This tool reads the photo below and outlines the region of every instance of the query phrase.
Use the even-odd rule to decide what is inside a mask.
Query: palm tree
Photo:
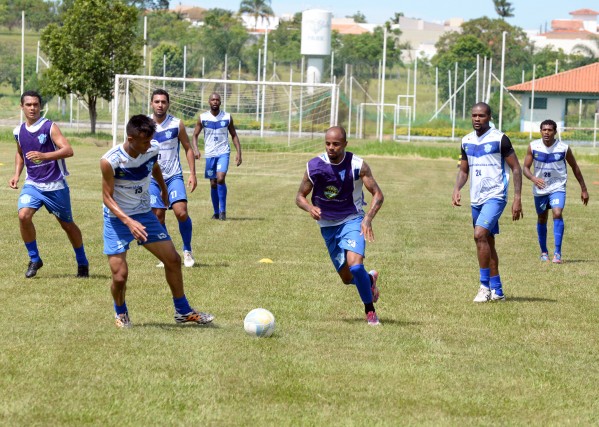
[[[510,2],[506,0],[493,0],[494,5],[496,13],[499,15],[501,19],[505,20],[505,18],[513,17],[514,15],[514,8]]]
[[[269,19],[269,16],[275,15],[270,5],[271,0],[242,0],[240,4],[239,13],[245,13],[249,14],[253,16],[255,20],[255,29],[257,26],[258,18],[262,18],[267,20],[268,23]]]

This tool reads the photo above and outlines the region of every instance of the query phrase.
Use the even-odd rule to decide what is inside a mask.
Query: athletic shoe
[[[375,304],[378,300],[380,295],[380,291],[377,286],[377,282],[379,274],[376,270],[372,270],[368,273],[372,278],[371,288],[373,299],[373,301]]]
[[[115,312],[115,323],[116,327],[121,328],[128,328],[132,327],[132,324],[129,318],[128,313],[120,314],[116,314]]]
[[[81,278],[89,278],[89,265],[78,265],[78,269],[76,277]]]
[[[164,263],[162,262],[158,262],[160,263],[156,264],[156,267],[159,268],[164,268]]]
[[[211,218],[213,220],[218,220],[219,218],[219,214],[215,213]]]
[[[560,264],[562,263],[561,254],[557,253],[554,253],[554,257],[553,258],[552,263],[556,264]]]
[[[478,292],[473,301],[473,302],[480,303],[488,302],[491,297],[491,291],[490,289],[483,286],[481,286]]]
[[[184,263],[185,267],[193,267],[195,263],[195,261],[191,251],[184,251]]]
[[[224,221],[226,220],[226,212],[221,212],[219,215],[219,220]]]
[[[206,324],[212,322],[214,319],[214,315],[207,313],[199,312],[194,309],[192,311],[185,314],[181,314],[176,311],[174,317],[176,323],[180,323],[195,322],[199,324]]]
[[[500,295],[498,295],[494,289],[490,291],[492,292],[491,293],[489,301],[494,302],[498,302],[507,300],[504,294]]]
[[[549,262],[549,257],[547,252],[543,252],[540,257],[540,260],[543,262]]]
[[[381,324],[380,323],[377,315],[376,312],[372,311],[369,311],[366,316],[368,325],[372,326],[376,326]]]
[[[43,267],[43,261],[41,260],[37,262],[30,261],[26,272],[25,275],[26,278],[30,278],[34,277],[37,273],[38,270]]]

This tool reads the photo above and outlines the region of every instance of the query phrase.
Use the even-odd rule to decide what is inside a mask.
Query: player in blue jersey
[[[152,140],[156,127],[155,121],[144,115],[136,115],[131,118],[126,127],[127,137],[126,142],[111,149],[102,158],[100,163],[102,175],[102,190],[104,206],[104,252],[107,256],[112,275],[111,291],[114,301],[116,327],[130,327],[131,323],[125,299],[128,276],[128,266],[126,258],[130,242],[134,240],[148,250],[164,264],[166,279],[171,291],[175,308],[174,318],[177,323],[193,322],[204,324],[211,322],[214,317],[209,314],[199,312],[190,307],[184,292],[181,264],[181,258],[177,252],[168,234],[151,210],[149,189],[151,176],[155,179],[161,189],[163,201],[166,205],[168,201],[167,189],[158,162],[159,144]]]
[[[473,302],[506,301],[498,268],[498,257],[495,247],[495,235],[499,233],[499,219],[507,203],[508,195],[509,174],[506,165],[511,169],[514,183],[514,198],[512,206],[512,220],[518,220],[523,216],[521,200],[522,172],[516,154],[508,137],[498,130],[490,126],[491,110],[489,105],[481,102],[474,105],[471,114],[473,131],[462,139],[461,149],[462,157],[452,197],[453,207],[461,206],[461,196],[460,191],[467,181],[470,173],[470,198],[474,230],[474,239],[476,243],[481,285]]]
[[[350,152],[345,151],[347,144],[345,128],[339,126],[335,126],[328,129],[325,135],[325,153],[310,160],[296,196],[296,203],[298,207],[308,212],[312,218],[318,222],[331,259],[344,284],[355,284],[365,308],[366,318],[369,325],[379,325],[379,320],[374,305],[379,297],[379,290],[377,286],[378,272],[374,270],[367,272],[363,264],[366,240],[373,242],[374,236],[371,223],[384,202],[384,196],[372,174],[370,167],[359,157]],[[363,208],[364,204],[363,185],[372,195],[371,207],[365,216]],[[312,192],[311,203],[306,198]]]
[[[54,215],[67,235],[74,250],[78,266],[77,277],[89,277],[89,264],[86,256],[81,232],[72,217],[69,187],[66,180],[68,173],[64,159],[73,156],[72,148],[56,124],[47,119],[41,117],[42,98],[36,91],[26,91],[21,96],[21,107],[25,117],[25,122],[15,128],[14,135],[17,145],[17,151],[15,157],[15,172],[9,183],[10,188],[17,189],[20,176],[24,167],[26,168],[26,179],[18,200],[18,214],[21,234],[30,258],[25,278],[33,278],[44,264],[37,248],[36,229],[33,223],[33,215],[43,206]]]
[[[150,185],[150,190],[152,210],[166,229],[166,213],[167,207],[173,210],[177,219],[183,243],[183,262],[186,267],[193,267],[195,261],[192,252],[191,242],[192,238],[192,221],[188,214],[187,203],[187,197],[179,153],[181,144],[184,148],[190,173],[186,186],[193,192],[197,185],[195,159],[199,157],[199,152],[195,152],[190,143],[183,121],[168,114],[170,100],[168,92],[162,89],[157,89],[152,93],[151,104],[153,111],[151,117],[158,125],[153,139],[159,143],[160,151],[158,160],[168,191],[169,204],[162,203],[161,190],[156,181],[152,179]],[[161,262],[158,267],[164,267]]]
[[[204,130],[204,139],[206,164],[205,169],[205,178],[210,179],[211,197],[214,212],[212,219],[226,220],[226,210],[227,186],[225,181],[228,170],[230,153],[230,146],[228,138],[229,133],[237,152],[235,160],[236,166],[240,166],[242,162],[242,156],[240,143],[232,118],[230,114],[220,110],[221,98],[217,92],[211,94],[209,98],[210,110],[201,114],[198,119],[193,134],[193,145],[198,148],[198,138],[202,130]]]
[[[557,125],[553,120],[546,120],[541,123],[540,128],[542,138],[531,142],[528,148],[524,163],[523,174],[533,182],[533,193],[536,210],[538,215],[537,228],[538,239],[541,251],[540,261],[549,262],[549,256],[547,246],[547,231],[548,211],[552,210],[555,249],[552,262],[556,264],[562,264],[561,248],[564,231],[564,223],[562,215],[566,199],[567,167],[566,162],[569,164],[581,188],[581,199],[584,205],[588,204],[589,196],[584,179],[571,150],[569,146],[560,140],[556,139]],[[534,174],[529,170],[534,163]]]

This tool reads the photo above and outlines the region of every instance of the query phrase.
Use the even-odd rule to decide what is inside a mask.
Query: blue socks
[[[218,189],[216,188],[212,188],[211,186],[211,199],[213,206],[214,214],[218,215],[219,213],[219,200]]]
[[[564,223],[563,219],[554,219],[554,231],[555,249],[555,253],[561,254],[561,250],[562,242],[564,231]]]
[[[175,309],[179,314],[186,314],[192,311],[192,308],[191,308],[185,295],[179,298],[173,298]]]
[[[191,251],[192,228],[192,219],[188,216],[187,220],[179,223],[179,230],[182,237],[183,245],[183,250],[187,251]]]
[[[490,277],[490,269],[488,268],[480,268],[480,281],[481,285],[487,288],[490,288],[490,283],[489,285]]]
[[[545,223],[537,223],[537,228],[538,240],[540,247],[542,253],[546,253],[548,252],[547,245],[547,224]]]
[[[217,184],[218,201],[219,201],[220,208],[219,212],[226,212],[226,206],[227,188],[226,184]]]
[[[491,277],[490,278],[490,286],[493,291],[495,291],[495,294],[499,296],[503,296],[503,292],[502,287],[501,280],[499,275]]]
[[[37,246],[37,242],[35,239],[34,241],[27,243],[25,243],[26,248],[31,261],[33,262],[37,262],[41,261],[41,260]]]
[[[126,302],[124,302],[123,305],[119,306],[114,303],[114,308],[117,315],[124,314],[128,313],[128,308],[127,310]]]
[[[361,299],[364,304],[371,304],[373,301],[371,286],[371,281],[370,277],[368,273],[365,269],[363,264],[359,264],[354,266],[348,267],[353,276],[355,284]]]
[[[78,265],[89,265],[89,263],[85,253],[84,245],[82,243],[81,247],[77,248],[73,248],[75,253],[76,259]]]

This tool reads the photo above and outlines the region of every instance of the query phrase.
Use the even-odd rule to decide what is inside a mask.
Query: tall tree
[[[115,74],[131,74],[136,72],[142,61],[141,50],[142,40],[136,33],[136,27],[138,10],[133,6],[128,6],[118,0],[75,0],[71,8],[66,11],[62,26],[51,24],[42,33],[41,38],[43,51],[48,55],[51,65],[42,78],[42,92],[64,96],[72,93],[85,103],[89,110],[92,134],[96,131],[97,110],[96,105],[98,98],[113,99],[114,78]]]
[[[347,18],[351,18],[357,23],[365,23],[367,22],[366,17],[362,12],[358,11],[357,12],[350,16],[346,16]]]
[[[494,5],[496,13],[500,16],[501,19],[509,18],[514,16],[514,7],[512,7],[512,3],[510,1],[504,0],[493,0]]]
[[[267,20],[268,23],[269,19],[269,16],[273,16],[274,13],[270,5],[271,1],[269,0],[242,0],[240,4],[239,13],[245,13],[249,14],[254,17],[255,21],[255,29],[257,26],[258,18],[262,18]]]

